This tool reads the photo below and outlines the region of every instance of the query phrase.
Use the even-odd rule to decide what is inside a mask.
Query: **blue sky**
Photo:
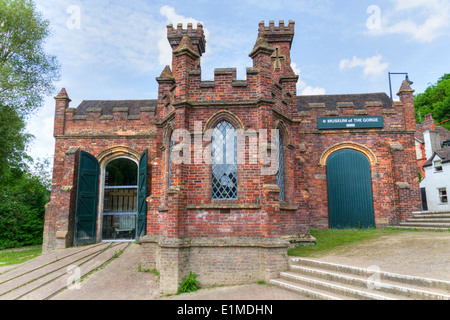
[[[215,68],[237,68],[237,79],[245,79],[245,69],[253,64],[248,56],[256,41],[259,22],[273,20],[296,21],[295,34],[291,55],[294,70],[300,75],[297,94],[331,94],[385,92],[389,94],[388,72],[408,72],[416,93],[423,92],[428,85],[450,71],[449,47],[450,39],[450,0],[386,0],[378,1],[356,0],[343,1],[321,0],[238,0],[217,1],[207,0],[174,1],[118,0],[36,0],[37,8],[50,21],[52,33],[46,44],[46,52],[56,55],[61,65],[61,80],[57,83],[55,94],[47,98],[44,106],[29,120],[28,131],[36,136],[28,151],[33,157],[52,158],[54,150],[53,128],[54,96],[64,86],[72,100],[71,107],[76,107],[84,100],[153,99],[157,98],[157,83],[155,79],[170,62],[171,52],[166,37],[166,24],[193,23],[201,22],[206,30],[206,52],[202,58],[202,80],[213,80]],[[394,96],[400,86],[403,76],[392,76]]]

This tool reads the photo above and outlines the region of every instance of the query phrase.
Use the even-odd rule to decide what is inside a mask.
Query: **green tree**
[[[445,74],[440,78],[439,78],[436,84],[430,84],[428,88],[422,93],[415,95],[414,99],[416,114],[416,119],[417,123],[423,122],[424,115],[432,113],[436,123],[438,123],[450,119],[450,74]],[[442,124],[442,126],[450,130],[450,121]]]
[[[14,168],[5,175],[3,183],[0,186],[0,249],[11,247],[17,247],[27,245],[34,245],[42,243],[43,227],[45,211],[45,205],[48,201],[50,192],[48,188],[49,180],[42,180],[42,175],[38,172],[33,172],[29,169],[25,170]]]
[[[43,18],[41,13],[37,11],[32,0],[0,0],[0,100],[5,105],[14,106],[19,114],[26,115],[40,107],[45,96],[50,94],[54,91],[53,82],[58,80],[60,67],[56,57],[47,54],[43,47],[45,40],[50,34],[48,21]]]
[[[26,125],[25,120],[28,115],[40,107],[45,97],[54,91],[53,82],[59,80],[59,65],[55,57],[47,54],[43,47],[45,39],[49,36],[49,24],[36,9],[33,0],[0,0],[0,248],[36,244],[42,243],[42,237],[45,206],[49,199],[50,182],[47,172],[48,162],[38,162],[33,169],[29,167],[33,159],[26,154],[26,148],[33,136],[25,132]]]
[[[26,146],[32,137],[31,135],[26,133],[25,130],[26,125],[23,117],[19,115],[15,109],[9,106],[4,106],[0,105],[0,146],[1,144],[0,153],[0,186],[2,183],[4,178],[9,170],[13,168],[24,168],[25,160],[32,160],[25,152]]]

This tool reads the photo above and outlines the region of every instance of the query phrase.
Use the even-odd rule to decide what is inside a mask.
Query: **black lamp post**
[[[389,82],[390,92],[390,96],[391,100],[393,99],[392,88],[391,79],[391,75],[406,75],[405,79],[409,84],[410,85],[414,84],[413,83],[412,80],[411,82],[408,76],[408,73],[394,73],[388,72],[389,76]]]

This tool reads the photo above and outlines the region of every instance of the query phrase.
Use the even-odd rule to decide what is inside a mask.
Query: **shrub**
[[[199,283],[197,279],[194,279],[198,276],[197,274],[193,274],[192,271],[191,271],[188,277],[185,278],[181,284],[180,282],[180,286],[178,290],[178,294],[192,292],[198,290],[200,287]]]

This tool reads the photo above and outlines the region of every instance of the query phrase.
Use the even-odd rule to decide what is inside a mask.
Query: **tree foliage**
[[[49,161],[36,162],[34,168],[30,168],[31,158],[26,153],[26,147],[33,136],[25,132],[25,123],[23,117],[12,107],[0,105],[0,225],[0,249],[10,247],[40,244],[42,239],[45,205],[48,201],[50,192],[50,179],[48,173]]]
[[[35,173],[28,169],[24,170],[14,168],[5,175],[0,187],[0,249],[28,245],[42,244],[43,227],[45,211],[45,205],[48,201],[50,192],[48,187],[49,181],[43,181],[41,173]]]
[[[33,161],[26,151],[27,146],[33,137],[25,131],[26,126],[25,119],[30,113],[38,109],[42,104],[44,97],[54,91],[53,82],[59,79],[59,65],[55,57],[45,53],[43,46],[45,40],[49,35],[49,24],[36,9],[32,0],[0,0],[0,248],[39,244],[42,240],[45,206],[49,199],[50,189],[50,181],[48,173],[49,162],[37,162],[34,168],[29,167]]]
[[[450,74],[445,74],[440,78],[439,78],[436,84],[432,84],[422,93],[415,95],[414,100],[416,112],[416,120],[418,123],[422,122],[426,114],[433,114],[436,124],[449,119],[450,119]],[[450,121],[449,121],[441,125],[450,130]]]
[[[14,106],[20,114],[25,115],[35,110],[42,105],[44,96],[50,94],[54,91],[53,82],[59,80],[59,64],[54,56],[47,54],[44,50],[44,43],[49,34],[49,24],[36,9],[32,0],[0,0],[0,100],[5,104]]]
[[[13,107],[0,105],[0,146],[1,144],[0,153],[0,185],[8,170],[12,168],[23,168],[25,160],[31,160],[29,156],[25,153],[26,146],[32,137],[30,134],[25,133],[25,129],[26,125],[24,120]]]

